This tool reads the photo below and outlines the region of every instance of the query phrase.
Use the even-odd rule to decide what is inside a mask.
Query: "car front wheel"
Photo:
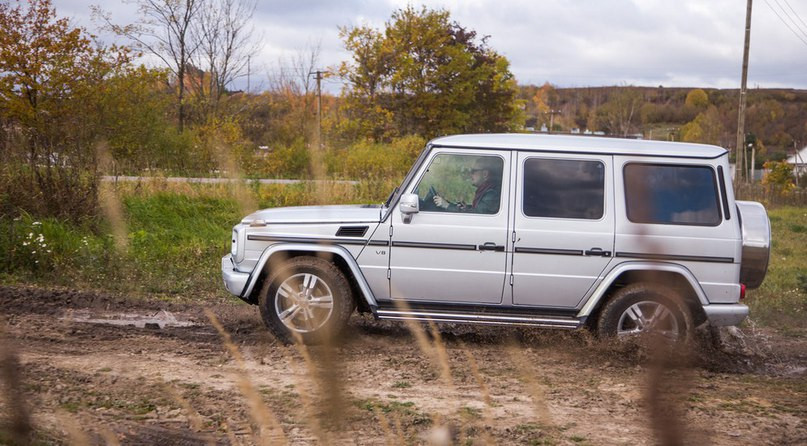
[[[303,256],[289,259],[266,281],[260,295],[259,307],[264,323],[277,338],[286,343],[290,343],[296,340],[306,343],[318,343],[336,336],[345,326],[355,306],[349,283],[339,269],[332,263],[316,257]]]

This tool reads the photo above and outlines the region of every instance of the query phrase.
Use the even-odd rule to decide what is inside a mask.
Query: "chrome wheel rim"
[[[678,340],[680,333],[678,321],[673,312],[666,306],[660,302],[650,301],[642,301],[632,305],[625,310],[620,317],[617,327],[617,333],[619,337],[629,337],[647,333],[652,333],[660,335],[664,338],[673,341]]]
[[[275,311],[281,322],[290,330],[300,333],[307,333],[315,331],[323,326],[329,319],[333,310],[333,295],[328,284],[316,275],[309,273],[300,273],[287,278],[278,286],[275,296]]]

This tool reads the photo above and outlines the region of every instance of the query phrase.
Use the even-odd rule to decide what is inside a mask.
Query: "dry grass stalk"
[[[237,346],[233,343],[229,334],[224,328],[214,313],[210,310],[205,308],[204,312],[212,324],[220,334],[224,344],[234,359],[239,369],[238,380],[238,387],[242,394],[248,401],[250,408],[250,414],[261,432],[261,437],[263,444],[288,444],[288,441],[276,416],[272,412],[264,403],[260,393],[256,390],[247,376],[246,367],[246,363]]]
[[[77,420],[69,414],[62,410],[58,410],[55,417],[60,421],[68,436],[68,444],[72,446],[90,446],[91,444],[90,440],[86,433],[81,429]]]
[[[240,209],[240,215],[246,215],[255,211],[258,207],[257,201],[254,196],[246,186],[238,164],[228,152],[227,145],[216,138],[209,142],[213,148],[213,152],[216,157],[217,163],[222,170],[229,173],[228,177],[239,180],[234,183],[233,188],[233,192]]]
[[[99,186],[99,203],[102,212],[110,225],[116,249],[121,253],[125,253],[128,248],[128,233],[124,215],[123,207],[114,185],[109,183],[101,182]],[[106,143],[100,143],[96,145],[96,151],[102,170],[108,171],[113,162]]]
[[[514,341],[507,346],[508,354],[511,360],[516,367],[517,371],[517,376],[522,379],[528,393],[533,401],[535,409],[535,414],[540,424],[544,426],[549,427],[553,425],[544,387],[538,380],[535,372],[536,368],[530,366],[530,361],[525,355],[523,347],[518,345]]]
[[[461,343],[460,346],[468,362],[471,372],[479,387],[485,406],[482,411],[483,430],[482,431],[482,440],[487,444],[496,444],[490,433],[483,429],[485,427],[494,425],[492,409],[493,409],[493,401],[488,388],[480,371],[477,363],[471,352],[466,345]]]
[[[106,427],[101,427],[98,431],[103,441],[106,446],[120,446],[120,443],[116,435],[113,431]]]
[[[307,415],[306,419],[309,421],[309,426],[314,434],[322,444],[332,444],[331,438],[323,427],[322,422],[317,412],[314,402],[314,398],[307,394],[303,386],[298,386],[300,397]],[[297,332],[292,332],[295,339],[295,347],[297,351],[303,359],[303,364],[312,383],[322,391],[324,390],[324,384],[320,381],[316,366],[313,361],[308,349]]]
[[[23,389],[19,359],[11,341],[5,337],[4,327],[0,324],[0,384],[4,387],[5,405],[8,409],[7,418],[7,431],[13,441],[18,444],[25,445],[30,443],[33,428]]]
[[[190,426],[195,432],[202,432],[204,429],[204,423],[201,416],[192,406],[176,389],[166,383],[162,384],[163,389],[173,401],[175,401],[183,410],[186,414],[188,418]],[[215,441],[209,435],[205,435],[205,443],[209,445],[215,444]]]
[[[381,410],[373,406],[372,410],[374,414],[379,420],[382,430],[385,436],[386,444],[390,446],[397,444],[405,444],[404,438],[399,435],[397,437],[393,431],[389,422],[389,420],[382,410]]]

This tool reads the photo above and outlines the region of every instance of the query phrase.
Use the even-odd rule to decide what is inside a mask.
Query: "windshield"
[[[411,181],[419,167],[425,159],[428,152],[432,145],[427,145],[421,152],[416,160],[410,168],[400,185],[395,188],[390,195],[384,204],[385,207],[390,208],[399,198],[406,185]]]

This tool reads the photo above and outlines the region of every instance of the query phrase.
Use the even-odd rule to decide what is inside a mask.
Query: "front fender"
[[[344,247],[337,245],[303,244],[280,243],[269,246],[264,250],[249,277],[240,298],[248,300],[265,267],[272,257],[283,252],[309,252],[312,254],[323,253],[327,253],[338,256],[343,259],[350,269],[356,280],[358,288],[370,308],[374,311],[377,306],[376,300],[359,267],[356,261],[350,253]]]
[[[704,291],[695,277],[688,269],[680,265],[675,264],[652,262],[625,262],[614,267],[600,283],[588,299],[576,317],[588,317],[598,305],[614,282],[618,277],[627,272],[634,271],[639,271],[644,272],[648,271],[667,272],[677,274],[684,278],[688,283],[697,296],[701,304],[705,306],[709,304]]]

